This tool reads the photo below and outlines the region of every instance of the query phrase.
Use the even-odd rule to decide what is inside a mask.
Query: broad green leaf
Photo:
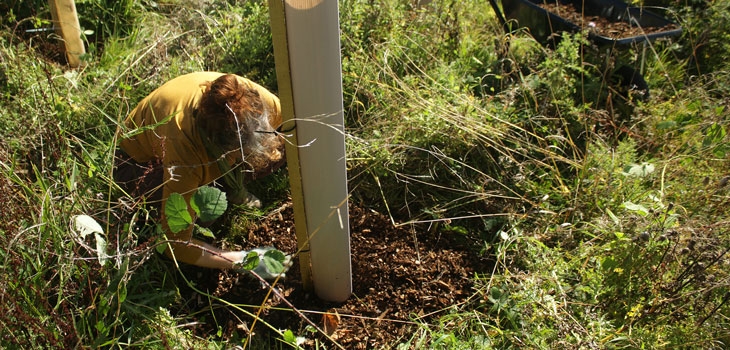
[[[714,123],[706,130],[706,135],[703,141],[703,147],[709,147],[716,144],[722,143],[725,139],[726,133],[724,129],[720,124]]]
[[[663,224],[665,228],[670,228],[679,226],[678,225],[679,215],[675,214],[669,214]]]
[[[101,265],[105,265],[106,262],[108,258],[108,256],[106,253],[107,244],[105,239],[98,233],[93,234],[95,235],[96,247],[97,257]]]
[[[188,210],[187,204],[183,196],[178,193],[172,193],[167,199],[165,207],[165,214],[169,228],[173,233],[177,233],[188,228],[192,223],[192,218]]]
[[[263,257],[263,262],[268,270],[272,275],[276,275],[281,273],[285,271],[284,263],[286,256],[280,251],[273,249],[266,252]]]
[[[119,288],[117,292],[118,298],[119,300],[118,301],[120,304],[124,302],[126,300],[127,294],[127,287],[126,283],[120,283],[119,286]]]
[[[240,267],[246,270],[250,271],[254,269],[258,266],[259,262],[259,256],[257,252],[253,251],[252,251],[248,253],[248,254],[240,264],[241,265]]]
[[[202,222],[209,222],[214,220],[224,213],[227,207],[226,193],[217,188],[208,186],[204,186],[197,189],[191,200],[191,206],[199,217]]]

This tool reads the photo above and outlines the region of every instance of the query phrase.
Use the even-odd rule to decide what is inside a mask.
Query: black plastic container
[[[559,4],[572,4],[576,10],[583,12],[585,16],[600,16],[612,22],[626,22],[634,26],[645,28],[654,27],[663,28],[669,25],[674,25],[671,29],[656,31],[642,35],[622,37],[605,37],[589,31],[589,39],[600,45],[624,45],[657,39],[662,37],[679,36],[682,31],[681,27],[663,17],[645,9],[629,6],[620,0],[565,0]],[[528,27],[532,35],[540,42],[548,43],[554,34],[562,32],[577,32],[581,30],[581,26],[546,10],[537,4],[556,3],[558,0],[502,0],[502,6],[506,19],[516,21],[519,27]]]

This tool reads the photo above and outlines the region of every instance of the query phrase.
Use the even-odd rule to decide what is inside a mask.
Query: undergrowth
[[[581,34],[565,35],[556,47],[546,48],[521,29],[506,35],[488,3],[477,1],[440,1],[348,0],[340,2],[343,78],[349,178],[352,200],[390,216],[394,224],[423,228],[419,234],[461,235],[497,263],[494,270],[475,273],[473,296],[438,319],[413,328],[411,338],[394,340],[393,348],[723,348],[729,345],[730,250],[728,113],[727,18],[728,1],[661,4],[662,13],[684,26],[681,38],[628,47],[611,60]],[[11,348],[139,347],[172,348],[287,347],[298,339],[291,331],[271,330],[277,339],[252,336],[245,331],[222,335],[214,315],[220,310],[249,310],[196,289],[187,272],[155,254],[156,231],[143,204],[117,199],[121,193],[111,180],[111,166],[120,122],[141,98],[168,79],[195,70],[219,70],[244,75],[276,91],[275,69],[265,1],[119,1],[78,1],[88,49],[84,67],[70,71],[53,51],[59,39],[42,29],[51,23],[45,1],[0,4],[4,16],[0,25],[0,200],[4,204],[0,216],[0,301],[5,312],[0,318],[0,345]],[[73,235],[71,217],[81,214],[93,216],[107,231],[110,260],[101,266],[92,243]],[[622,64],[642,69],[651,95],[617,86],[612,72]],[[225,244],[239,244],[250,220],[261,212],[237,211],[228,219],[233,229]],[[286,176],[279,174],[255,187],[273,203],[286,198]],[[196,311],[185,298],[191,295],[210,304],[212,311]],[[192,330],[198,322],[216,325],[219,331],[200,336]]]

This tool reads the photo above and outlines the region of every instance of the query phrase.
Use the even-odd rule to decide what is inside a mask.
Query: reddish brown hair
[[[202,133],[210,140],[214,142],[225,152],[239,150],[243,153],[241,157],[246,169],[253,173],[262,173],[270,172],[281,166],[283,159],[284,144],[270,123],[280,123],[279,111],[268,111],[264,105],[257,90],[240,81],[238,77],[228,73],[207,84],[207,88],[201,99],[196,116],[196,121]]]
[[[257,130],[245,130],[251,123],[244,123],[248,119],[258,119],[265,111],[261,100],[257,91],[242,84],[235,75],[226,74],[209,83],[198,107],[197,122],[203,133],[226,151],[239,148],[239,137],[243,140],[253,140],[252,134]],[[236,115],[239,120],[235,120]]]

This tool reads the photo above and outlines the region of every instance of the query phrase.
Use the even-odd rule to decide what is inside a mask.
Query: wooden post
[[[286,151],[295,216],[297,238],[304,254],[300,255],[303,281],[306,287],[311,277],[317,297],[328,301],[341,302],[350,297],[352,290],[347,180],[346,168],[342,80],[340,49],[338,5],[336,0],[269,0],[272,31],[278,83],[284,123],[285,134],[292,134]]]
[[[49,0],[49,4],[53,22],[56,32],[63,39],[66,56],[69,66],[75,68],[81,65],[80,55],[85,54],[85,48],[81,36],[82,32],[79,23],[74,0]]]

